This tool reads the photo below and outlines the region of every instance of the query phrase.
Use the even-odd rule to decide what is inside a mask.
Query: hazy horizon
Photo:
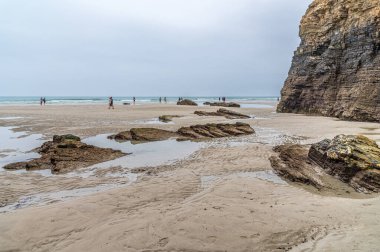
[[[294,51],[299,44],[298,29],[300,20],[311,1],[292,0],[286,2],[279,0],[211,0],[195,1],[173,0],[149,0],[129,1],[115,0],[107,1],[73,0],[62,2],[43,0],[29,1],[0,1],[0,81],[3,85],[1,96],[170,96],[278,96],[287,75]]]

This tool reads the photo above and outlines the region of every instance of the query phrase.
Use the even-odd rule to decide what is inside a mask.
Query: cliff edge
[[[333,116],[344,119],[363,121],[380,121],[380,0],[315,0],[309,7],[301,22],[300,29],[301,43],[294,55],[290,71],[281,93],[282,98],[277,108],[277,112],[292,113],[301,113]]]

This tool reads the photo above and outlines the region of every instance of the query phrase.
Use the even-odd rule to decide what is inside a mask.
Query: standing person
[[[114,109],[113,100],[112,96],[110,97],[109,98],[109,105],[108,109],[110,109],[112,106],[112,109]]]
[[[159,98],[159,103],[161,103],[162,102],[162,98],[160,96]]]
[[[221,99],[219,96],[219,101],[220,103]]]
[[[46,97],[44,97],[43,100],[43,105],[46,105]]]
[[[135,105],[136,99],[137,98],[133,97],[133,105]]]
[[[43,99],[44,98],[40,97],[40,104],[42,107],[43,103]]]
[[[167,103],[167,99],[168,98],[164,97],[164,102]]]

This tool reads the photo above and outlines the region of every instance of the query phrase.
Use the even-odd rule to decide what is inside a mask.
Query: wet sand
[[[3,206],[0,211],[0,251],[106,251],[286,251],[291,249],[295,251],[376,251],[379,245],[378,234],[380,230],[380,198],[375,196],[335,195],[309,190],[299,185],[284,182],[273,173],[268,159],[273,153],[273,146],[287,142],[307,144],[340,134],[364,134],[380,143],[380,125],[375,123],[347,122],[329,118],[274,113],[274,104],[270,107],[232,109],[239,112],[256,116],[256,119],[230,120],[220,117],[200,117],[193,114],[194,110],[214,111],[218,108],[161,105],[118,106],[110,112],[105,105],[61,105],[41,107],[37,106],[0,106],[0,127],[14,127],[14,131],[24,134],[42,134],[45,141],[55,134],[71,133],[104,144],[99,134],[109,134],[141,126],[172,130],[196,123],[245,121],[256,130],[256,135],[208,141],[195,147],[167,143],[131,148],[135,155],[128,164],[128,156],[109,165],[99,165],[68,174],[56,176],[34,172],[25,173],[0,171],[0,201]],[[170,124],[159,123],[154,119],[163,114],[182,115]],[[7,148],[0,143],[0,150]]]

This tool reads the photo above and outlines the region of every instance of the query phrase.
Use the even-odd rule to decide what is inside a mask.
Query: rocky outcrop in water
[[[215,112],[196,111],[193,113],[200,116],[223,116],[228,119],[247,119],[251,118],[250,116],[246,115],[233,111],[222,108],[221,108]]]
[[[61,136],[55,135],[52,141],[45,142],[41,147],[37,149],[38,152],[42,157],[25,162],[19,162],[6,165],[3,169],[12,170],[20,170],[18,169],[34,170],[51,169],[52,173],[63,173],[95,164],[111,160],[126,155],[124,153],[110,149],[100,148],[82,143],[79,137],[72,135],[63,135]]]
[[[184,99],[184,100],[179,101],[178,100],[177,105],[181,105],[194,106],[198,106],[198,104],[193,101],[188,99]]]
[[[134,128],[129,131],[120,132],[119,134],[109,136],[108,138],[117,140],[118,141],[135,141],[139,142],[156,141],[166,140],[172,138],[174,138],[180,141],[187,140],[199,140],[210,138],[218,138],[236,136],[255,134],[254,130],[249,124],[238,122],[234,124],[215,124],[195,125],[187,127],[182,127],[175,132],[152,128]]]
[[[347,184],[359,192],[380,192],[380,149],[375,142],[363,136],[352,136],[340,135],[331,140],[326,139],[309,147],[298,145],[287,145],[279,146],[274,149],[279,155],[270,157],[271,164],[274,170],[282,177],[290,181],[311,185],[319,189],[324,188],[327,180],[322,174],[327,174]]]
[[[279,176],[289,181],[302,183],[307,185],[311,185],[317,188],[322,188],[324,185],[321,178],[309,159],[308,158],[308,153],[309,149],[307,147],[296,144],[297,145],[284,145],[275,147],[274,151],[278,153],[278,156],[274,156],[270,157],[270,161],[273,168]]]
[[[232,102],[205,102],[204,105],[216,106],[223,107],[235,107],[240,108],[240,104],[239,104]]]
[[[380,149],[375,142],[363,136],[352,136],[340,135],[331,140],[327,139],[312,145],[309,152],[308,157],[320,166],[328,173],[333,176],[339,177],[343,182],[348,183],[353,187],[359,191],[369,191],[380,192]]]
[[[236,136],[255,134],[254,130],[249,124],[238,122],[234,124],[216,124],[196,125],[188,127],[182,127],[176,132],[181,136],[180,140],[196,139],[213,138],[218,138]]]
[[[294,55],[289,75],[281,92],[282,98],[277,108],[278,112],[302,113],[329,116],[333,116],[344,119],[366,121],[380,121],[380,0],[315,0],[310,6],[301,22],[300,31],[301,43]]]
[[[130,130],[121,132],[115,135],[112,135],[107,138],[112,139],[114,139],[118,141],[141,141],[139,142],[157,141],[166,140],[170,138],[177,137],[178,135],[174,132],[160,129],[152,128],[133,128]]]

